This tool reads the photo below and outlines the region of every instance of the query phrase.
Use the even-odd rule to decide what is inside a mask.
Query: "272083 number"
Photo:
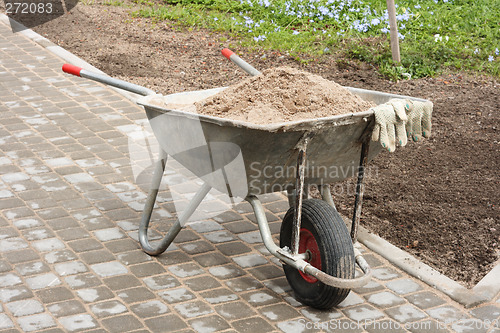
[[[44,2],[36,3],[12,2],[6,2],[5,7],[6,5],[6,14],[51,14],[53,10],[52,3],[48,2],[49,3],[42,3]]]

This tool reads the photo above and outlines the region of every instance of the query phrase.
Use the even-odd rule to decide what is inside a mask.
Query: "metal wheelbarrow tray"
[[[263,241],[267,249],[282,262],[286,277],[299,301],[316,308],[327,309],[337,305],[345,299],[352,288],[362,287],[372,277],[370,268],[355,245],[363,197],[363,181],[365,166],[382,150],[379,144],[369,145],[374,123],[373,110],[309,120],[262,125],[198,114],[189,111],[194,103],[215,94],[225,88],[179,93],[166,96],[157,95],[145,88],[82,70],[76,74],[74,69],[66,71],[144,95],[136,102],[144,107],[151,126],[161,148],[143,213],[139,230],[139,241],[144,251],[151,255],[159,255],[165,251],[210,190],[214,188],[233,197],[243,198],[250,203],[254,211]],[[204,183],[162,240],[153,246],[148,239],[148,228],[168,156],[173,158],[198,177],[202,179]],[[274,242],[263,207],[258,197],[262,194],[287,191],[290,207],[281,225],[279,246]],[[338,182],[357,175],[356,193],[350,233],[335,207],[328,184]],[[403,98],[421,101],[425,100],[410,97],[354,88],[347,88],[353,93],[378,105],[392,98]],[[308,185],[317,185],[324,200],[308,199]],[[364,273],[355,277],[355,262]]]

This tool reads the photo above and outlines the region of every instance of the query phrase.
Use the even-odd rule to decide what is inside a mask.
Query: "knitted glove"
[[[421,137],[429,138],[431,135],[431,126],[432,128],[431,120],[433,107],[433,103],[429,101],[424,102],[416,101],[409,101],[408,99],[409,109],[407,112],[408,120],[406,127],[407,135],[417,142]]]
[[[401,145],[406,145],[406,138],[405,123],[407,119],[406,112],[405,114],[404,100],[391,100],[391,101],[373,108],[375,117],[375,124],[372,136],[372,141],[379,141],[382,146],[392,153],[396,147],[396,140]]]

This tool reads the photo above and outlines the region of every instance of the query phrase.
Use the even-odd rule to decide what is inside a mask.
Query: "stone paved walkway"
[[[500,300],[471,309],[465,309],[447,297],[393,267],[384,259],[366,250],[366,258],[374,269],[374,278],[366,287],[356,290],[335,310],[323,312],[303,306],[295,301],[278,262],[263,248],[249,204],[243,202],[233,209],[214,195],[201,211],[214,217],[190,225],[180,233],[173,247],[160,257],[150,257],[141,251],[136,240],[140,214],[145,196],[144,189],[138,186],[129,157],[129,135],[131,131],[145,123],[145,112],[113,90],[93,82],[63,74],[60,69],[63,61],[22,35],[12,33],[9,26],[0,24],[0,332],[34,331],[151,332],[181,331],[186,332],[266,332],[270,331],[299,332],[335,331],[342,332],[500,332],[487,322],[498,322],[500,315]],[[279,193],[262,197],[275,237],[287,206],[286,200]],[[174,209],[183,205],[172,203],[173,192],[185,192],[190,186],[173,187],[172,193],[162,192],[153,220],[172,221]],[[170,170],[169,180],[179,184],[185,177]],[[167,229],[155,222],[156,230],[163,232]]]

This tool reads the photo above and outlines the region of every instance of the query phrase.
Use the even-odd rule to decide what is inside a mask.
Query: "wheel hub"
[[[300,232],[299,247],[299,253],[307,253],[307,258],[305,261],[312,265],[314,267],[321,270],[321,254],[316,240],[313,234],[307,229],[301,228]],[[299,271],[302,278],[306,281],[310,283],[315,283],[319,280],[313,276],[303,272]]]

